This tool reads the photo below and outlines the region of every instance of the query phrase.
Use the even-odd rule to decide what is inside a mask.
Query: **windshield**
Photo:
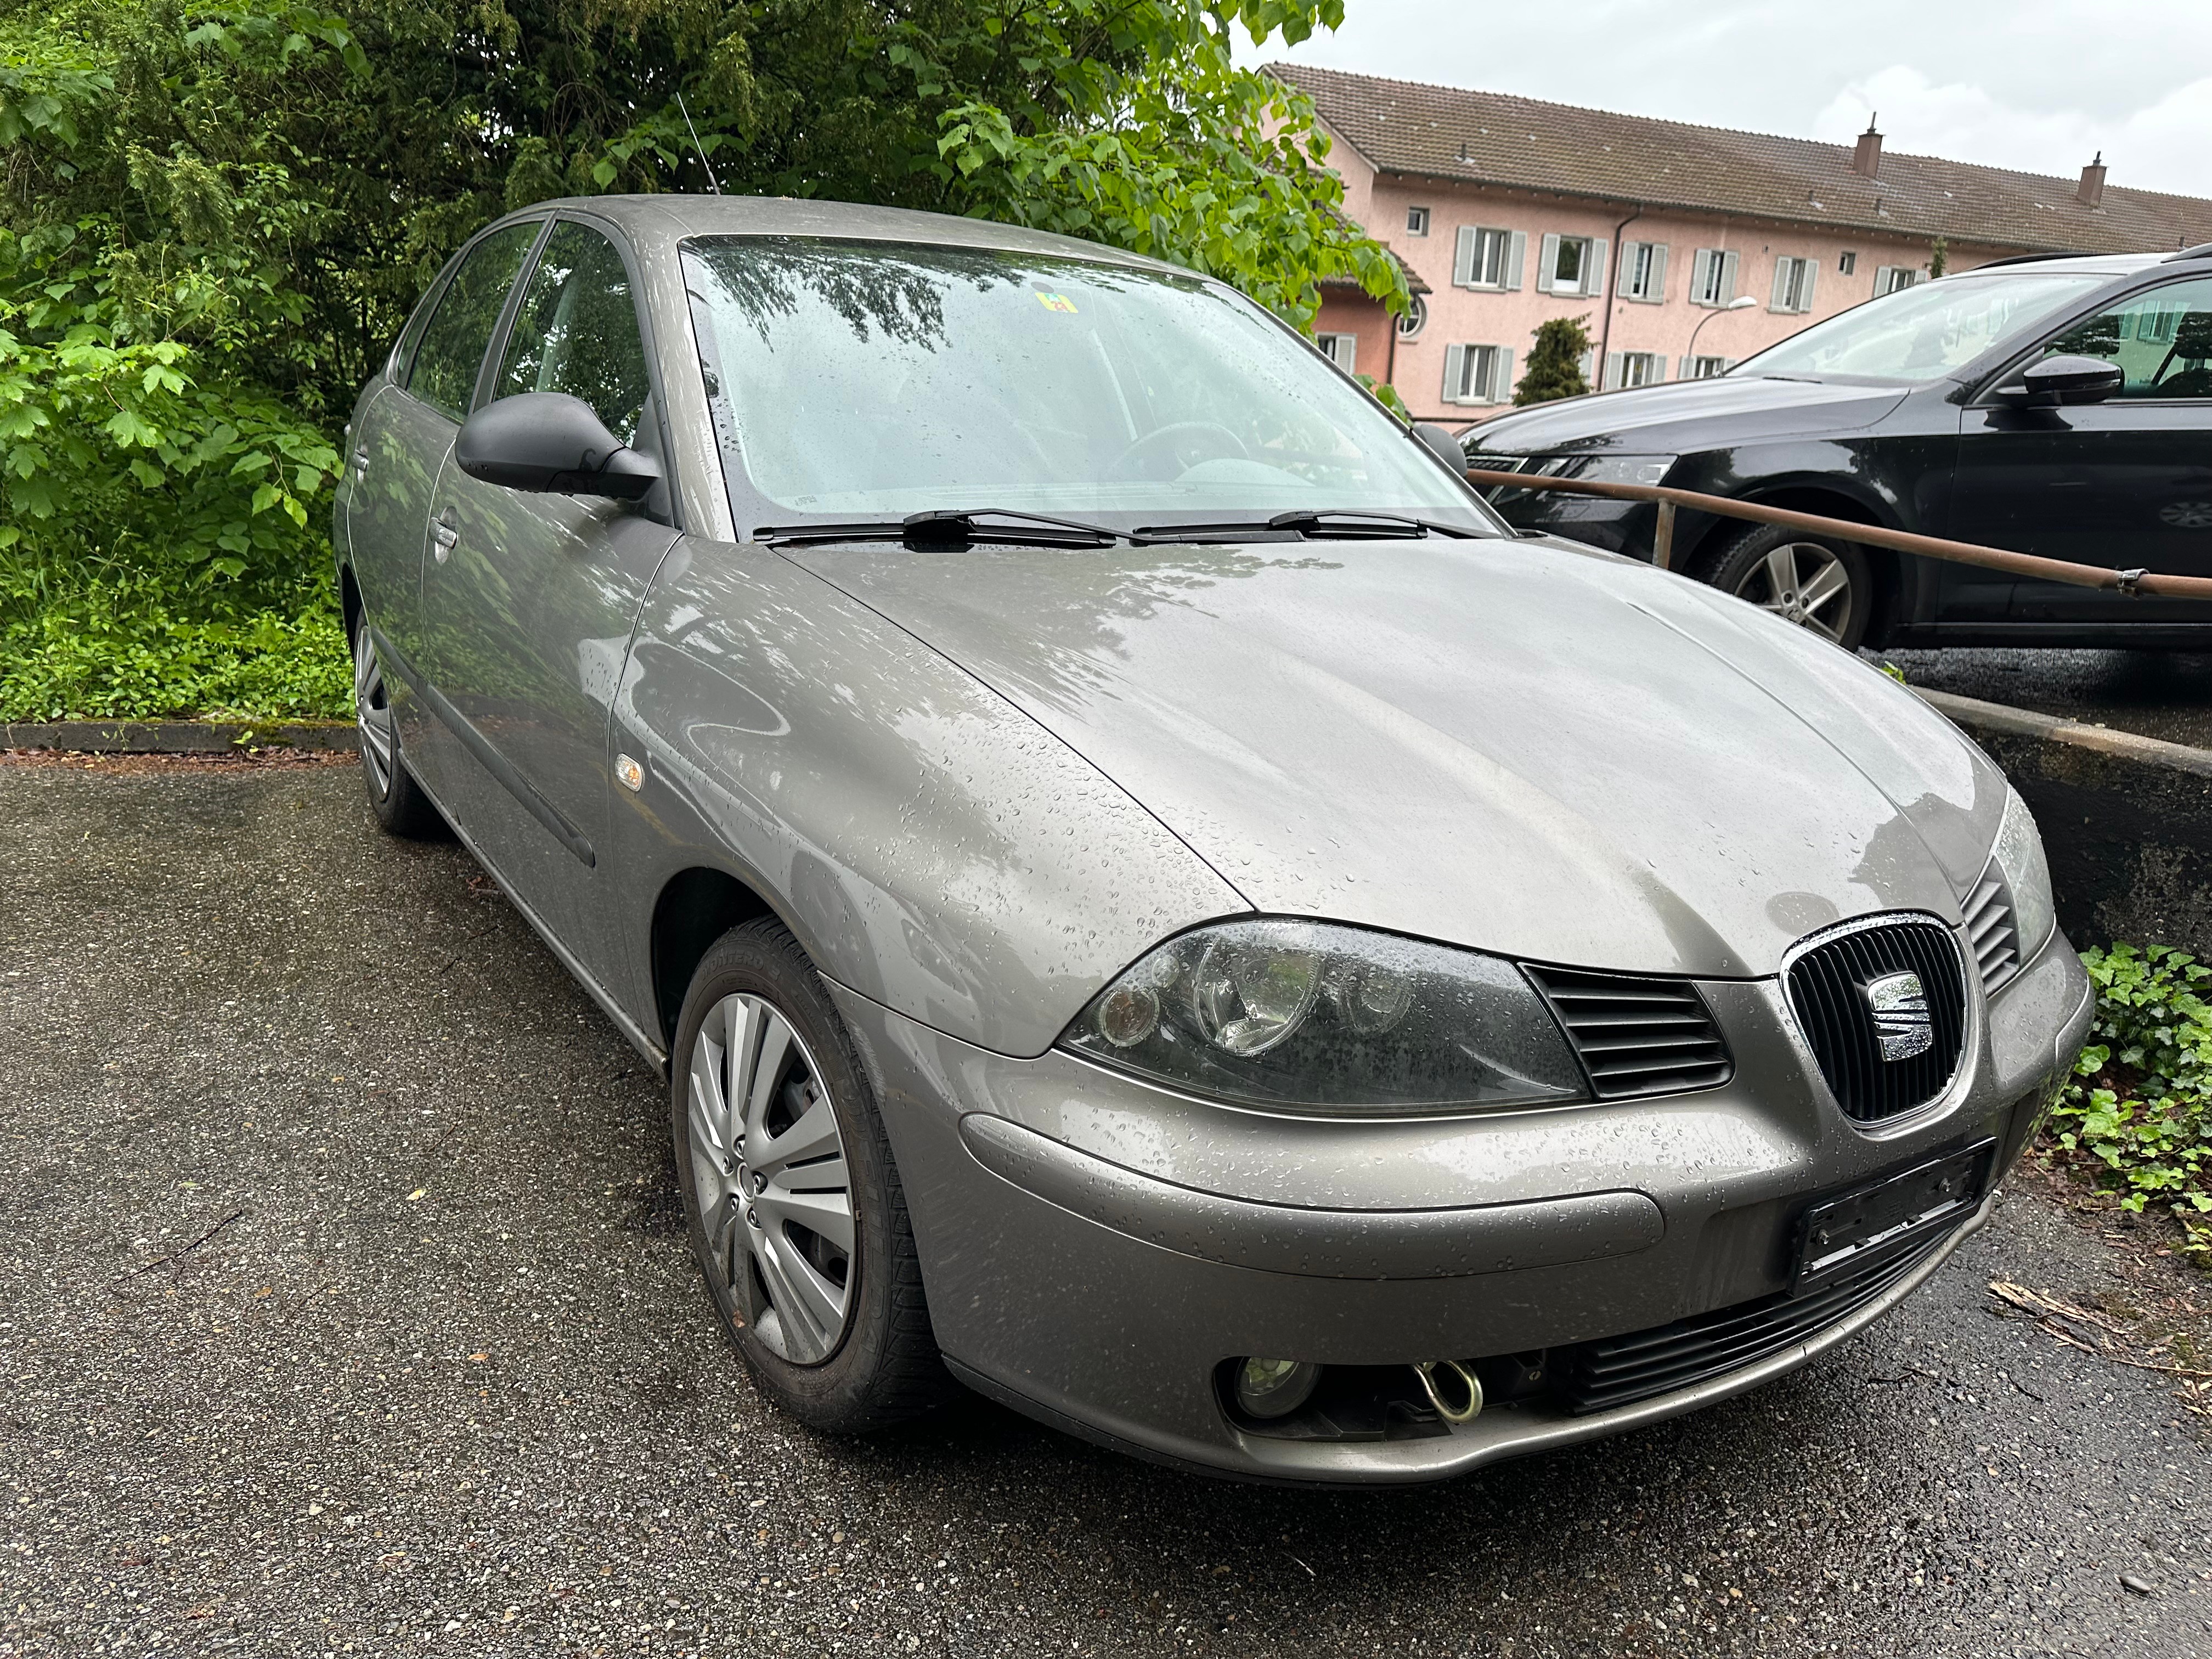
[[[2005,337],[2044,319],[2109,279],[2100,276],[2021,271],[1981,276],[1970,274],[1896,291],[1816,325],[1729,370],[1731,376],[1838,375],[1920,383],[1936,380],[1968,364]]]
[[[1212,282],[1030,253],[812,239],[726,237],[688,244],[684,270],[715,385],[709,386],[740,526],[988,509],[1068,516],[1114,527],[1257,521],[1286,512],[1400,514],[1495,533],[1496,526],[1463,489],[1385,410],[1256,306]],[[764,501],[745,508],[744,484]]]

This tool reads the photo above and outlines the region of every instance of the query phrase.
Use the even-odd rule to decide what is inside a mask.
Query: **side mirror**
[[[583,399],[561,393],[526,392],[499,399],[474,412],[464,423],[455,443],[455,460],[465,474],[483,482],[519,491],[600,495],[630,501],[646,497],[662,476],[659,464],[650,456],[621,443]]]
[[[1411,426],[1410,436],[1434,454],[1456,474],[1463,477],[1468,465],[1468,459],[1457,438],[1439,423],[1422,422]]]
[[[2049,357],[2027,366],[2017,382],[1997,387],[1996,396],[2027,407],[2051,407],[2092,404],[2106,400],[2122,389],[2125,379],[2120,366],[2102,359],[2081,356],[2063,355]]]

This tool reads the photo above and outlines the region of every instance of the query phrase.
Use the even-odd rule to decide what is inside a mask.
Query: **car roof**
[[[2136,275],[2177,258],[2172,254],[2146,253],[2042,257],[2035,256],[2003,259],[1956,273],[1958,278],[2021,271],[2075,273],[2114,278]]]
[[[665,193],[562,198],[536,203],[508,217],[530,217],[554,210],[592,216],[618,226],[640,245],[672,245],[691,238],[726,235],[831,238],[1052,255],[1144,270],[1191,275],[1182,267],[1082,240],[975,218],[823,200],[754,196]]]

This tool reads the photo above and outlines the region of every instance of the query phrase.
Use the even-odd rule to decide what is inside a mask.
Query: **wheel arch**
[[[651,978],[652,1011],[661,1042],[672,1057],[684,998],[698,963],[715,941],[732,927],[763,916],[781,916],[753,886],[719,866],[695,865],[672,873],[663,884],[653,905],[648,934],[648,966]]]

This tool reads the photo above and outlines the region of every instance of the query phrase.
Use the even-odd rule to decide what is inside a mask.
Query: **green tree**
[[[1303,95],[1233,61],[1234,36],[1295,42],[1341,21],[1340,0],[360,0],[349,16],[287,0],[0,0],[0,714],[341,706],[347,696],[319,532],[345,410],[429,276],[471,231],[500,211],[556,194],[708,188],[677,98],[684,95],[722,190],[850,200],[998,218],[1119,246],[1218,275],[1309,327],[1324,278],[1348,276],[1395,309],[1407,297],[1399,267],[1344,217],[1327,144]],[[319,661],[273,692],[255,657],[268,649]]]
[[[1551,319],[1539,325],[1513,400],[1517,407],[1589,394],[1590,388],[1583,374],[1580,361],[1590,349],[1587,313],[1578,318]]]
[[[1947,238],[1939,234],[1931,243],[1930,258],[1928,268],[1931,280],[1942,277],[1948,268],[1948,248]]]

